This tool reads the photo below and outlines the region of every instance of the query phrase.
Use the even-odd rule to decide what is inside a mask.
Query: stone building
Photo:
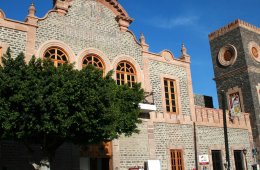
[[[209,35],[212,57],[214,67],[215,75],[215,79],[218,91],[219,100],[221,104],[221,90],[224,90],[226,98],[228,102],[228,108],[231,109],[232,107],[232,100],[236,95],[241,104],[237,107],[239,113],[240,111],[250,113],[250,116],[255,147],[260,151],[260,85],[260,29],[250,24],[240,20],[237,20],[214,32]],[[260,158],[258,155],[258,159]]]
[[[221,110],[210,108],[195,105],[190,68],[190,58],[184,45],[180,46],[181,56],[175,57],[172,52],[165,50],[160,53],[151,53],[143,35],[138,40],[128,28],[132,20],[122,6],[115,0],[54,0],[53,9],[48,12],[44,18],[35,17],[35,7],[31,5],[25,22],[16,21],[6,18],[4,12],[0,10],[0,51],[2,55],[9,46],[14,57],[21,52],[25,53],[27,62],[34,55],[40,58],[51,58],[56,66],[66,62],[75,62],[75,69],[81,69],[84,65],[92,64],[101,69],[106,73],[112,69],[116,70],[114,77],[118,84],[140,82],[147,94],[153,94],[147,98],[145,102],[140,104],[143,113],[141,118],[143,123],[139,125],[140,133],[129,137],[121,137],[108,143],[89,147],[82,147],[65,144],[59,148],[56,155],[55,168],[65,170],[125,170],[135,166],[143,166],[151,160],[158,160],[162,170],[193,170],[198,163],[199,170],[206,166],[207,169],[222,170],[226,161],[223,130],[223,114]],[[250,153],[243,155],[243,149],[250,151],[253,146],[249,114],[243,112],[239,117],[227,122],[230,151],[231,168],[242,169],[254,163]],[[0,169],[7,170],[25,170],[30,168],[27,161],[33,159],[24,146],[14,141],[1,141],[0,154]],[[205,165],[200,165],[202,156],[210,160],[205,159]],[[229,115],[225,115],[229,121]]]

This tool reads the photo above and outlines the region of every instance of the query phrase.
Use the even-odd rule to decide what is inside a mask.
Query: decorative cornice
[[[0,19],[2,19],[6,18],[5,15],[5,14],[0,8]]]
[[[121,15],[117,15],[119,16],[116,16],[116,21],[118,22],[120,29],[122,32],[126,32],[127,31],[130,24],[132,23],[133,19],[132,18]]]
[[[58,12],[59,15],[65,15],[67,13],[70,6],[70,2],[72,1],[69,0],[56,0],[54,5],[54,9]]]
[[[212,40],[228,32],[230,32],[230,31],[235,29],[236,28],[241,27],[256,33],[259,34],[260,34],[260,28],[257,27],[253,25],[239,19],[238,19],[233,22],[213,32],[209,34],[209,40]]]
[[[118,0],[96,0],[99,2],[110,8],[115,14],[116,16],[121,15],[127,17],[129,17],[128,13],[127,13],[123,7],[118,3]]]
[[[118,2],[118,0],[96,0],[96,1],[101,3],[102,4],[106,6],[110,9],[112,10],[115,15],[116,16],[121,15],[127,17],[129,17],[128,13],[125,10]],[[58,1],[63,2],[61,3],[66,3],[71,5],[71,4],[73,0],[53,0],[53,6],[55,7]]]

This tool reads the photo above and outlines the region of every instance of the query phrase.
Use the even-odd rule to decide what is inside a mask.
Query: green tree
[[[122,135],[130,135],[133,133],[138,132],[137,125],[140,121],[138,117],[140,112],[138,105],[144,98],[144,93],[139,84],[135,84],[132,89],[126,86],[118,86],[113,79],[111,71],[104,77],[101,71],[91,66],[86,67],[81,70],[73,69],[73,64],[65,64],[56,68],[50,60],[43,60],[33,57],[27,65],[22,54],[15,58],[11,57],[9,49],[3,59],[3,65],[0,69],[0,139],[14,140],[19,141],[29,147],[32,143],[41,145],[43,151],[50,161],[57,148],[65,142],[70,142],[79,145],[83,145],[100,142],[106,140],[112,140]]]

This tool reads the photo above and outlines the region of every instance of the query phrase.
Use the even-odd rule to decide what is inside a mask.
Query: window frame
[[[128,61],[124,60],[122,61],[120,61],[116,66],[116,82],[118,85],[122,85],[126,84],[130,87],[132,87],[134,83],[137,83],[137,74],[136,69],[132,63]],[[124,66],[122,67],[124,71],[118,70],[118,68],[123,62]],[[132,72],[127,72],[127,69],[131,69],[134,71]],[[130,67],[131,68],[127,68],[127,63]],[[130,80],[128,80],[128,76],[130,76]],[[134,78],[134,80],[131,79]],[[120,83],[120,84],[118,83],[119,81]],[[123,74],[123,79],[122,77]],[[118,76],[119,75],[121,76]]]
[[[63,48],[56,46],[51,46],[45,50],[43,54],[43,59],[48,59],[48,58],[55,64],[53,65],[57,67],[58,66],[60,65],[58,64],[62,64],[62,65],[67,62],[68,63],[70,63],[68,54],[67,53]],[[57,59],[58,55],[58,50],[62,52],[63,54],[58,56],[62,59],[62,57],[64,54],[67,60],[65,61],[63,60],[59,60]],[[48,51],[52,50],[54,49],[55,51],[55,59],[52,59],[51,57],[53,54]],[[45,57],[47,52],[49,52],[50,55],[49,57]]]
[[[243,154],[243,150],[241,149],[234,149],[233,152],[234,166],[236,170],[237,168],[238,163],[241,163],[242,170],[246,170],[245,163],[245,155]],[[238,154],[238,151],[241,157],[241,160],[238,162],[236,158],[236,151]]]
[[[184,156],[183,149],[170,149],[170,169],[173,170],[183,170],[185,169],[184,162]],[[180,153],[180,157],[179,158],[178,153]],[[175,163],[177,162],[177,164],[173,164]],[[173,156],[174,153],[174,158]],[[177,158],[176,156],[177,153]],[[181,162],[181,166],[180,164]]]
[[[91,61],[92,61],[91,65],[92,65],[96,68],[102,71],[104,75],[105,73],[106,67],[102,58],[98,55],[94,53],[89,53],[87,54],[83,57],[81,62],[82,68],[83,68],[89,64],[83,64],[85,59],[89,57],[91,57]],[[94,59],[95,58],[97,58],[100,63],[101,63],[102,67],[98,67],[93,64],[94,62],[95,64]]]
[[[177,80],[175,79],[164,77],[163,80],[163,87],[162,85],[163,91],[163,97],[164,107],[163,105],[165,112],[166,110],[166,113],[179,115],[180,114],[179,99],[178,93]],[[167,93],[168,93],[169,105],[170,109],[168,112],[167,106],[168,106],[167,102],[167,98],[166,94]],[[165,81],[167,81],[167,84],[168,90],[166,93],[165,88],[166,89],[165,85]],[[172,92],[171,88],[172,90],[171,82],[173,82],[173,85],[174,93],[172,93]],[[174,105],[176,110],[174,112],[173,108],[173,104]],[[175,94],[174,95],[174,99],[172,99],[172,94]],[[172,103],[172,100],[174,100],[174,103]]]
[[[212,167],[213,170],[223,170],[223,159],[222,150],[216,149],[212,149],[211,152]],[[213,152],[215,152],[215,151],[219,152],[220,156],[220,160],[216,162],[220,162],[221,163],[216,165],[220,165],[220,168],[222,169],[214,169],[214,165]]]

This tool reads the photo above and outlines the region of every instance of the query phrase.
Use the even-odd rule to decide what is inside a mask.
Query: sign
[[[207,155],[199,155],[199,164],[201,165],[205,165],[209,164],[209,156]]]
[[[147,165],[148,163],[148,170],[161,170],[161,164],[159,160],[148,160]]]
[[[237,91],[236,93],[230,94],[230,108],[231,116],[240,116],[241,114],[241,108],[239,94]]]

